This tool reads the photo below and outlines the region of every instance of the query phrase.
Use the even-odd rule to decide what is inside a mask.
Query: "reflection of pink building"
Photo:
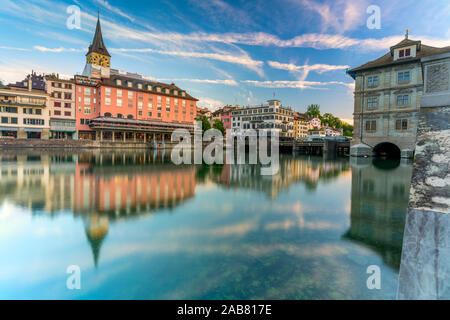
[[[77,215],[80,212],[117,212],[123,210],[133,212],[148,209],[170,207],[174,206],[184,201],[185,199],[193,197],[195,192],[195,168],[192,167],[188,168],[170,166],[167,170],[161,169],[150,169],[149,171],[116,173],[112,176],[93,172],[89,164],[77,164],[75,178],[75,199],[74,210]]]

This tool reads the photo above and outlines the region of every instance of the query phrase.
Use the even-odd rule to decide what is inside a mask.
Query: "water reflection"
[[[387,160],[381,161],[377,159],[373,160],[365,158],[351,158],[352,186],[350,227],[344,237],[365,245],[379,253],[386,264],[398,270],[400,265],[403,235],[412,171],[412,162],[408,160]]]
[[[0,255],[12,257],[0,267],[1,298],[132,298],[237,299],[260,298],[291,299],[325,299],[390,298],[394,297],[411,168],[411,164],[403,163],[391,171],[384,170],[367,161],[351,163],[346,159],[326,159],[321,157],[281,155],[279,172],[273,176],[261,176],[259,165],[173,165],[164,152],[126,151],[116,152],[93,151],[85,152],[19,152],[0,153],[0,223],[0,243],[12,243],[10,247],[0,244]],[[75,262],[83,266],[86,286],[82,292],[69,292],[63,288],[65,267]],[[368,292],[365,285],[367,264],[384,264],[392,268],[384,273],[382,292]],[[36,219],[28,221],[19,208],[25,209]],[[17,281],[25,274],[25,281]],[[30,273],[30,264],[35,272]]]

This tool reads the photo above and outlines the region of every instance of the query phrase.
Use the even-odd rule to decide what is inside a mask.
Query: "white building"
[[[237,136],[245,134],[246,130],[252,129],[253,130],[277,130],[280,137],[294,137],[294,115],[291,109],[282,106],[279,100],[268,100],[268,105],[245,107],[232,111],[231,118],[231,134]]]

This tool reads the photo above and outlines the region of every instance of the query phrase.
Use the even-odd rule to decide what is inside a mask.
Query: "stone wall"
[[[425,94],[422,99],[416,148],[416,157],[411,186],[403,243],[402,259],[400,269],[398,295],[398,299],[450,299],[450,161],[450,71],[448,67],[450,63],[450,53],[421,59],[424,65],[425,81]]]

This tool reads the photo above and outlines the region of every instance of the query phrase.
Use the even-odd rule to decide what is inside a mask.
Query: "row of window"
[[[159,93],[162,92],[166,94],[180,95],[184,97],[185,96],[185,92],[184,91],[180,91],[176,89],[172,89],[172,93],[169,88],[162,88],[159,86],[152,87],[151,85],[147,84],[145,87],[147,91],[153,91],[154,88],[156,90],[155,91]],[[140,90],[144,89],[144,86],[141,82],[137,82],[135,88],[139,89]],[[133,82],[129,80],[125,80],[126,86],[130,88],[133,88]],[[122,84],[122,80],[120,79],[116,79],[115,82],[117,86],[121,86]],[[110,96],[111,92],[111,88],[105,88],[105,94]]]
[[[38,115],[42,115],[42,109],[28,108],[23,108],[23,113],[26,114],[32,115],[33,114]]]
[[[274,120],[279,120],[288,121],[289,119],[289,118],[281,116],[275,115],[269,115],[271,116],[266,116],[248,117],[242,117],[242,121],[252,121],[271,120],[276,119]],[[235,121],[240,121],[241,119],[241,117],[233,117],[232,120]]]
[[[62,114],[62,112],[58,110],[55,110],[54,113],[55,116],[61,116]],[[71,116],[71,112],[69,111],[65,111],[64,114],[64,116]]]
[[[23,124],[28,125],[44,125],[45,123],[44,119],[36,119],[24,118],[23,120]]]
[[[257,108],[259,109],[245,110],[234,111],[233,110],[232,115],[245,115],[249,114],[266,113],[272,113],[274,112],[274,108]],[[292,115],[292,112],[289,110],[275,108],[275,112],[278,113],[286,115]]]
[[[397,81],[398,83],[402,83],[409,82],[410,80],[410,71],[405,71],[403,72],[398,72],[397,77]],[[377,87],[379,83],[379,77],[377,76],[371,76],[367,78],[367,86],[370,88]]]
[[[396,99],[396,102],[397,106],[406,106],[410,104],[409,97],[409,95],[398,95]],[[367,107],[368,109],[372,109],[377,108],[378,104],[378,98],[376,97],[370,97],[368,98],[367,99]]]
[[[72,93],[64,93],[64,95],[63,94],[62,92],[55,91],[51,93],[51,97],[59,99],[72,100]],[[64,96],[64,98],[62,97]]]
[[[408,128],[408,120],[406,119],[400,119],[395,121],[395,130],[400,131],[409,129]],[[365,130],[369,132],[373,132],[377,130],[377,121],[375,120],[367,120],[365,123]]]
[[[80,119],[80,124],[83,125],[88,125],[89,123],[89,119]],[[119,113],[115,116],[118,118],[123,119],[124,117],[125,116]],[[127,119],[134,119],[134,116],[129,114],[129,115],[126,116]],[[110,113],[105,113],[104,116],[107,117],[112,117],[112,114]],[[156,117],[161,118],[162,116],[162,114],[160,113],[156,113]],[[152,117],[153,116],[153,112],[148,112],[148,117]],[[139,110],[138,114],[139,116],[143,116],[143,112]],[[186,120],[186,116],[183,116],[183,119]]]
[[[54,102],[54,107],[60,108],[62,105],[62,103],[60,102]],[[64,108],[71,108],[72,106],[72,104],[70,103],[64,103]]]
[[[272,128],[276,128],[286,130],[293,130],[293,127],[279,124],[271,123],[250,124],[245,123],[243,125],[243,129],[259,129]]]
[[[73,89],[72,88],[72,84],[68,83],[64,83],[64,87],[63,84],[60,82],[51,82],[51,86],[57,88]]]
[[[12,117],[11,118],[7,117],[1,117],[1,123],[4,124],[17,124],[18,122],[18,118]]]

